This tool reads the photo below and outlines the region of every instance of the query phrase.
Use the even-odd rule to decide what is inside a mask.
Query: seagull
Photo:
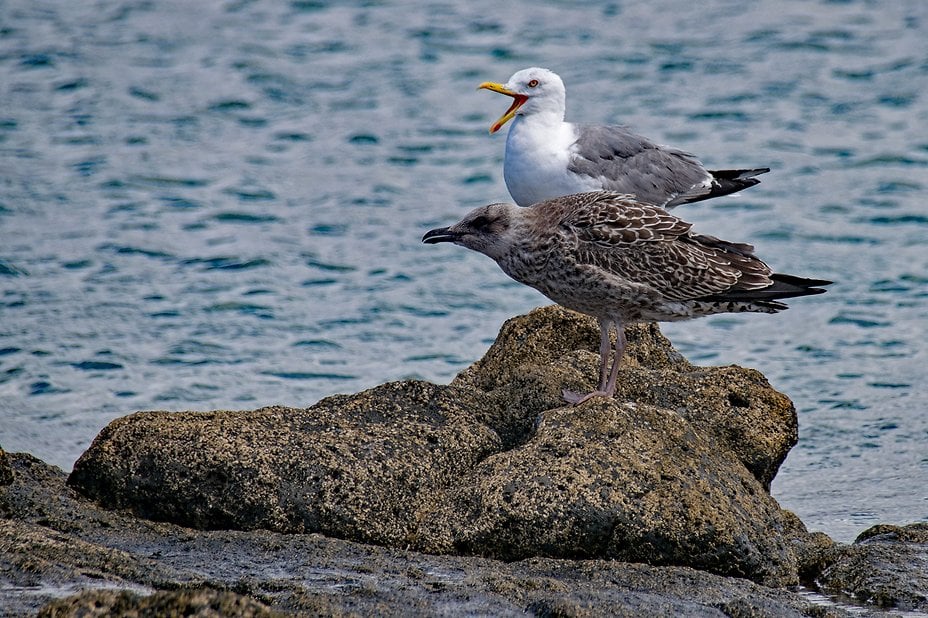
[[[736,192],[759,183],[755,176],[768,172],[769,168],[708,171],[694,155],[674,148],[660,145],[621,126],[565,123],[566,91],[560,76],[547,69],[534,67],[515,72],[506,84],[484,82],[477,87],[513,97],[513,104],[490,128],[491,135],[513,119],[506,142],[504,176],[508,190],[517,204],[523,206],[564,195],[599,190],[607,190],[633,194],[642,200],[669,209],[681,204],[699,201]]]
[[[487,255],[512,279],[534,288],[561,306],[596,317],[600,327],[600,381],[597,390],[584,395],[565,390],[562,395],[567,402],[577,406],[593,397],[613,397],[626,342],[623,325],[642,321],[675,321],[728,312],[776,313],[787,308],[779,299],[824,293],[830,281],[773,273],[748,244],[729,242],[691,231],[691,225],[659,207],[643,202],[631,195],[600,191],[564,196],[526,207],[500,203],[479,207],[452,226],[429,230],[421,240],[428,244],[450,242]],[[615,330],[614,359],[609,368],[611,333]]]

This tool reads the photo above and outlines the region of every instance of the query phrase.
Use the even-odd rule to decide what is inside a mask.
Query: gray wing
[[[561,233],[579,263],[590,265],[627,280],[648,285],[668,300],[691,300],[738,290],[750,290],[763,288],[771,284],[769,267],[755,256],[750,245],[726,242],[713,237],[690,233],[691,225],[657,207],[635,201],[631,196],[602,193],[594,202],[576,210],[561,221]]]
[[[639,200],[663,206],[671,202],[676,204],[694,200],[697,196],[709,193],[712,177],[694,155],[680,150],[660,145],[623,127],[602,125],[585,125],[577,124],[578,136],[568,168],[571,172],[601,180],[603,190],[634,194]]]

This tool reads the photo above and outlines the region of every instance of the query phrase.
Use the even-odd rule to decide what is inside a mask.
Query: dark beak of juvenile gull
[[[428,244],[434,244],[442,242],[453,242],[458,239],[458,234],[454,232],[448,227],[438,228],[429,231],[422,237],[422,242]]]
[[[497,132],[503,125],[514,117],[519,108],[527,102],[529,97],[512,91],[508,89],[502,84],[491,82],[484,82],[479,85],[477,89],[486,89],[514,98],[513,102],[507,111],[490,127],[489,131],[491,134]]]

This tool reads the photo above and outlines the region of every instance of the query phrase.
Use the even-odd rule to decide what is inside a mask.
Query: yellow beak
[[[490,127],[489,132],[492,134],[498,131],[507,122],[513,118],[520,107],[527,101],[529,97],[514,92],[508,89],[502,84],[490,82],[484,82],[479,85],[477,89],[485,89],[509,96],[514,99],[512,104],[504,114]]]

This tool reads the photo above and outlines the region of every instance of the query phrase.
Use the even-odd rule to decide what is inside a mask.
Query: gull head
[[[487,81],[479,85],[477,89],[487,89],[513,98],[513,102],[509,108],[490,128],[490,133],[495,133],[507,122],[517,115],[529,115],[544,112],[559,114],[558,120],[563,120],[566,104],[566,91],[562,80],[556,73],[544,68],[533,67],[521,70],[512,75],[506,85]]]
[[[484,254],[498,261],[512,246],[515,223],[524,210],[513,204],[498,203],[479,207],[470,212],[460,221],[452,226],[430,230],[423,236],[422,241],[427,244],[450,242]]]

